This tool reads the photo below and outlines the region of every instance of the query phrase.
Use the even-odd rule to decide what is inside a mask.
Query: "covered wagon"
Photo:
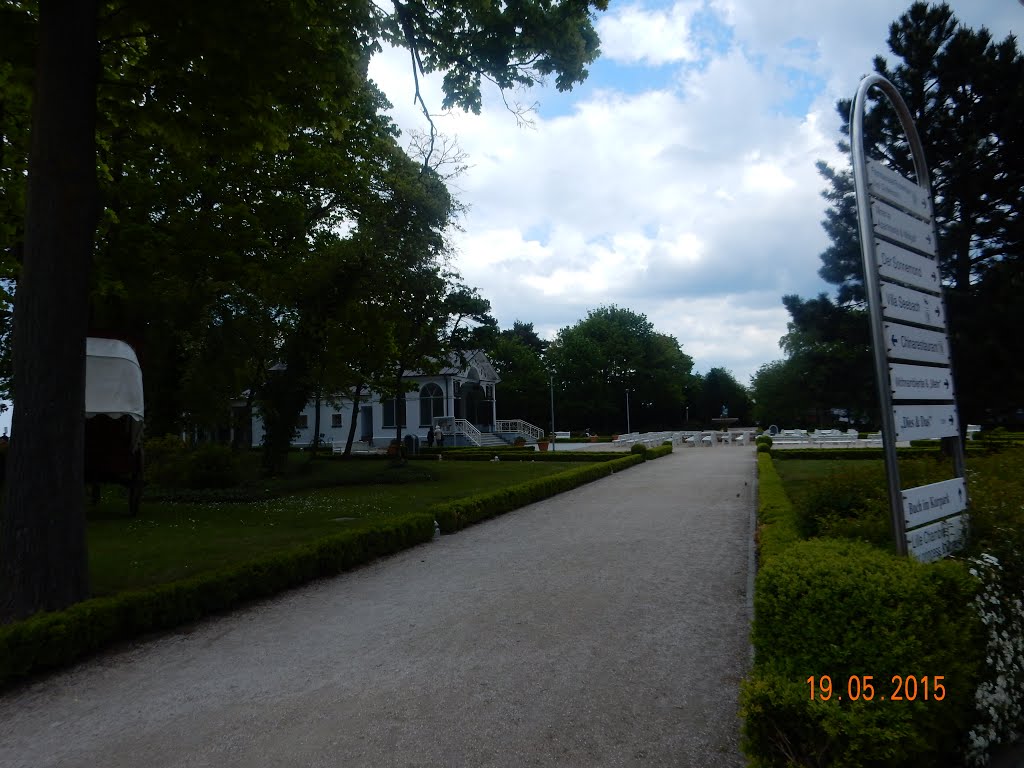
[[[99,483],[115,483],[127,487],[130,513],[136,516],[140,504],[143,482],[143,436],[144,402],[142,372],[136,353],[130,345],[121,340],[89,337],[86,341],[85,441],[85,481],[93,485],[94,499],[98,499]]]

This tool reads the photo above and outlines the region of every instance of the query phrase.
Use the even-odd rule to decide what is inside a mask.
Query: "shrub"
[[[770,435],[766,434],[760,434],[755,439],[755,444],[759,446],[765,445],[769,448],[773,445],[773,441]]]
[[[634,443],[630,449],[630,453],[644,455],[648,452],[648,448],[642,443]]]
[[[672,442],[668,441],[656,448],[648,449],[644,455],[646,460],[651,460],[671,454],[673,450]]]
[[[974,693],[979,679],[981,625],[971,606],[977,586],[961,563],[946,561],[928,565],[897,557],[860,542],[817,540],[794,543],[775,553],[757,575],[753,640],[756,652],[755,668],[741,690],[745,749],[758,766],[818,765],[855,766],[896,765],[956,765],[966,746],[964,736],[973,720]],[[942,677],[946,692],[942,700],[891,701],[898,677]],[[847,688],[850,677],[873,676],[874,701],[852,701]],[[807,677],[829,675],[835,691],[830,701],[810,700]]]
[[[861,538],[882,546],[890,542],[888,489],[884,468],[872,466],[863,470],[836,472],[809,483],[794,501],[797,528],[802,537],[829,536],[839,538]]]
[[[144,478],[146,483],[165,487],[184,486],[188,467],[188,448],[179,436],[169,434],[162,437],[148,438],[144,443],[144,453],[145,459]]]
[[[195,489],[220,488],[228,488],[239,484],[241,477],[239,456],[228,446],[216,444],[202,444],[192,451],[188,458],[187,486]]]
[[[758,524],[757,537],[759,558],[762,563],[770,557],[782,551],[787,545],[799,540],[795,511],[769,454],[766,453],[757,457],[758,467]]]
[[[763,453],[768,454],[771,450],[771,446],[765,443],[758,443],[756,450],[759,453]]]

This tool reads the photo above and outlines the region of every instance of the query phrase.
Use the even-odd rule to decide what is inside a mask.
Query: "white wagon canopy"
[[[115,418],[127,416],[140,423],[144,418],[144,403],[142,371],[135,352],[128,344],[121,340],[89,337],[86,341],[86,371],[85,414],[88,419],[100,414]]]

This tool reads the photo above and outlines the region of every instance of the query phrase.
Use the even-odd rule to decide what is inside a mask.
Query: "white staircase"
[[[479,445],[482,447],[507,448],[509,444],[493,433],[480,433],[479,440]]]

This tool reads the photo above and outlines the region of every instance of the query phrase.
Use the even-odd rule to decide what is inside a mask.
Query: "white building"
[[[322,402],[320,408],[320,430],[323,442],[345,445],[353,418],[357,419],[354,440],[370,446],[386,447],[396,435],[396,418],[403,418],[403,437],[408,434],[417,435],[424,446],[429,428],[440,426],[445,432],[445,445],[503,445],[521,434],[529,440],[541,437],[542,430],[520,421],[498,421],[496,417],[496,385],[501,381],[484,353],[479,350],[467,355],[465,365],[455,362],[434,375],[411,371],[403,375],[409,385],[404,400],[384,399],[372,392],[362,394],[357,414],[351,399],[342,397],[333,404]],[[293,446],[309,446],[313,441],[316,418],[314,403],[309,403],[299,417]],[[252,446],[260,446],[264,433],[262,419],[253,414]]]

